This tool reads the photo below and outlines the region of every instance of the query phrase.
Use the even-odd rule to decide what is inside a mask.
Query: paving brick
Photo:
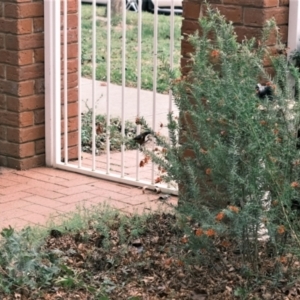
[[[29,181],[29,185],[32,185],[36,187],[37,188],[41,188],[45,190],[54,191],[56,191],[60,193],[60,189],[64,188],[65,187],[58,185],[60,184],[54,183],[50,183],[42,181],[32,179],[32,181]]]
[[[16,182],[20,184],[25,184],[29,182],[30,180],[31,179],[24,176],[21,175],[26,173],[22,173],[23,171],[18,172],[16,171],[10,173],[5,176],[7,180],[10,180]]]
[[[1,220],[0,221],[0,228],[8,228],[9,226],[13,227],[13,228],[18,230],[24,228],[24,227],[29,225],[33,225],[34,224],[25,220],[23,220],[19,218],[9,218],[11,219]]]
[[[62,170],[57,169],[53,169],[45,167],[38,168],[34,169],[35,171],[40,173],[47,174],[61,178],[63,178],[69,180],[74,180],[78,179],[79,180],[85,178],[92,178],[94,181],[95,177],[94,179],[93,177],[75,173],[70,172]]]
[[[84,185],[78,185],[74,187],[64,188],[59,190],[59,192],[65,195],[72,195],[84,192],[95,190],[96,188],[92,186]],[[78,184],[81,184],[79,180]]]
[[[53,199],[46,198],[41,196],[33,195],[25,197],[22,199],[29,202],[47,207],[54,208],[56,208],[60,206],[65,205],[63,202],[57,201]]]
[[[0,209],[1,213],[6,211],[13,210],[17,208],[25,208],[23,207],[27,206],[31,204],[26,201],[22,200],[18,200],[20,201],[12,201],[0,204]]]
[[[82,184],[93,186],[94,183],[98,183],[99,181],[99,179],[91,177],[87,177],[85,176],[80,179],[76,179],[68,180],[60,178],[57,178],[61,180],[61,182],[59,182],[59,184],[65,187],[74,187],[80,185],[84,185]]]
[[[24,199],[22,198],[27,197],[31,195],[29,193],[20,191],[21,192],[9,193],[11,194],[1,195],[0,196],[0,203],[4,203],[15,200]],[[0,194],[1,194],[1,190],[0,189]]]
[[[19,192],[28,190],[30,187],[26,184],[21,184],[12,186],[2,189],[1,190],[1,194],[6,195],[7,195]]]
[[[46,189],[40,188],[29,188],[26,192],[31,194],[33,195],[37,195],[50,199],[57,199],[63,196],[63,195],[54,191],[44,190]]]
[[[73,203],[77,202],[91,199],[95,197],[95,195],[94,195],[89,192],[84,192],[82,193],[78,193],[73,195],[63,196],[57,199],[59,201],[67,204],[68,203]]]
[[[0,176],[0,185],[3,186],[7,187],[12,186],[18,184],[17,182],[10,180],[6,180],[8,179],[2,178]]]
[[[128,185],[125,185],[107,181],[103,180],[98,182],[90,184],[90,185],[98,188],[98,189],[111,191],[119,193],[124,195],[131,196],[139,194],[142,192],[140,188]]]
[[[31,204],[30,202],[30,204],[24,207],[24,211],[27,211],[33,213],[40,214],[44,216],[49,216],[51,214],[55,214],[57,211],[55,209],[41,205],[37,204]]]
[[[29,213],[19,218],[22,220],[32,223],[36,225],[45,225],[47,221],[49,218],[49,216],[41,215],[43,214],[33,213]]]
[[[18,179],[19,181],[19,178],[17,178],[21,176],[17,175],[18,177],[13,177],[11,178],[15,180],[11,180],[15,182],[16,182],[17,185],[24,184],[28,185],[28,188],[30,188],[30,186],[36,186],[39,182],[38,180],[30,178],[26,178],[25,177],[26,181],[17,182]]]
[[[60,185],[61,187],[65,187],[64,181],[65,182],[67,182],[67,180],[57,177],[51,176],[41,173],[34,171],[36,169],[32,169],[27,171],[26,170],[25,176],[31,179],[35,179],[42,182],[50,183]],[[30,180],[29,182],[31,182]],[[78,182],[77,183],[78,185]]]
[[[59,184],[55,183],[47,183],[43,181],[36,180],[36,182],[35,187],[44,189],[50,191],[56,191],[60,193],[59,190],[59,189],[64,186],[60,186]]]
[[[90,191],[91,194],[97,195],[108,198],[108,199],[119,200],[128,198],[128,196],[126,195],[111,191],[99,189],[95,189]]]
[[[1,220],[7,220],[20,217],[26,214],[28,214],[29,213],[25,210],[21,208],[17,208],[17,209],[10,210],[2,212],[1,213]]]

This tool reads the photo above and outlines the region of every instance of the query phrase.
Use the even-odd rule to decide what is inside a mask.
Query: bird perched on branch
[[[272,101],[273,99],[273,90],[272,86],[270,82],[268,82],[265,86],[260,84],[257,84],[256,86],[256,90],[257,96],[261,99],[267,98],[267,99]]]
[[[142,133],[133,138],[133,140],[139,144],[140,145],[142,145],[149,140],[146,139],[146,137],[150,134],[152,133],[150,131],[146,131]]]

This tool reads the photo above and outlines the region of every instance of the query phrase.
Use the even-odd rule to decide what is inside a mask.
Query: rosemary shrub
[[[251,273],[260,274],[263,260],[272,256],[274,265],[271,273],[281,274],[282,270],[279,258],[285,255],[295,260],[300,244],[299,236],[300,182],[300,156],[297,147],[297,131],[299,127],[299,94],[294,91],[299,89],[299,71],[287,60],[274,20],[267,21],[259,42],[253,38],[238,42],[233,25],[226,21],[224,17],[207,5],[207,15],[199,20],[201,30],[188,38],[195,51],[190,56],[190,71],[186,77],[176,79],[172,70],[168,70],[170,78],[170,88],[180,112],[179,120],[169,115],[169,127],[170,141],[154,134],[157,144],[163,148],[161,152],[145,151],[160,168],[166,170],[162,178],[166,182],[176,182],[179,187],[179,204],[178,209],[189,222],[195,222],[194,231],[188,231],[189,246],[196,251],[198,259],[213,265],[216,257],[220,257],[219,245],[232,245],[241,259],[240,269],[247,270]],[[277,55],[269,56],[267,44],[270,34],[277,34]],[[255,89],[258,82],[268,83],[267,87],[272,95],[259,97],[259,91]],[[267,57],[272,61],[276,76],[270,77],[262,65]]]

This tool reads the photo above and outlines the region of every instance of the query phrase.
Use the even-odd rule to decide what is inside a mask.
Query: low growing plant
[[[107,124],[107,119],[106,115],[99,114],[95,116],[96,124],[95,128],[96,130],[95,143],[96,141],[96,152],[104,152],[106,149],[107,136],[109,136],[110,150],[113,151],[120,151],[123,143],[125,144],[126,149],[137,149],[137,144],[133,140],[133,138],[136,134],[136,129],[137,125],[132,122],[128,120],[125,121],[124,136],[123,138],[122,133],[122,125],[121,118],[118,117],[110,118],[110,125]],[[82,124],[81,128],[81,132],[82,150],[85,152],[91,152],[93,143],[92,131],[93,117],[93,112],[91,108],[86,104],[87,111],[81,114],[81,118]]]
[[[224,17],[207,5],[207,15],[199,20],[201,35],[197,32],[188,38],[195,51],[190,56],[191,70],[187,76],[177,79],[173,71],[169,70],[170,86],[181,115],[179,121],[170,114],[169,123],[170,142],[154,134],[157,143],[162,151],[145,151],[160,168],[167,171],[160,178],[167,182],[175,181],[179,184],[180,197],[178,210],[182,213],[184,222],[194,225],[192,230],[186,232],[185,243],[194,250],[191,259],[200,261],[210,266],[219,272],[232,266],[245,277],[270,276],[275,283],[288,274],[293,261],[298,259],[300,240],[299,224],[300,190],[300,154],[297,148],[297,131],[299,127],[299,97],[291,83],[291,77],[299,88],[299,74],[297,68],[290,64],[284,54],[284,47],[280,42],[275,22],[271,20],[266,24],[260,40],[246,39],[239,43],[232,24],[227,22]],[[267,43],[270,34],[277,34],[277,54],[271,57],[268,52]],[[271,77],[263,67],[266,57],[272,61],[276,76]],[[265,266],[263,260],[271,258],[271,266]],[[224,260],[224,252],[229,251],[233,254]],[[255,88],[260,81],[265,85]]]
[[[30,294],[33,290],[37,291],[39,288],[51,285],[53,279],[60,271],[56,257],[51,252],[40,252],[40,246],[33,242],[31,229],[28,227],[18,232],[10,227],[2,230],[1,233],[2,238],[0,242],[1,251],[0,252],[0,290],[8,294],[14,292],[20,292],[23,294]]]

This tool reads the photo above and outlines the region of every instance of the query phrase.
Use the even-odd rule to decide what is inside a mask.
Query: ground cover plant
[[[128,216],[106,206],[96,206],[89,210],[82,207],[57,224],[49,224],[48,229],[38,228],[27,228],[19,232],[9,228],[3,230],[0,245],[1,252],[0,297],[4,300],[21,299],[25,300],[40,299],[50,300],[73,299],[130,300],[163,299],[298,299],[299,284],[295,282],[288,285],[282,280],[280,286],[274,287],[273,282],[257,281],[250,297],[247,288],[249,283],[230,263],[230,257],[238,258],[239,254],[234,253],[229,249],[220,261],[212,265],[199,262],[189,242],[190,236],[185,234],[188,223],[195,236],[199,235],[198,225],[192,220],[186,221],[186,218],[172,212],[151,213]],[[210,231],[201,233],[216,243],[218,253],[224,252],[225,246],[217,236],[212,236]],[[272,257],[266,256],[264,261],[266,265],[272,264]],[[224,265],[229,269],[226,273],[223,269]]]
[[[142,50],[141,54],[142,60],[142,68],[141,72],[142,76],[141,83],[142,89],[152,90],[153,86],[153,34],[154,15],[147,12],[143,12],[142,17]],[[126,86],[137,87],[137,66],[138,16],[137,12],[127,11],[126,28],[126,70]],[[91,79],[92,73],[92,6],[88,4],[83,4],[82,7],[82,75]],[[97,6],[97,43],[96,48],[97,53],[96,62],[97,62],[96,75],[97,80],[106,81],[106,71],[107,51],[106,47],[107,33],[107,20],[105,16],[105,7]],[[122,84],[122,48],[122,27],[120,23],[113,20],[111,34],[111,82],[120,85]],[[158,17],[159,22],[158,33],[158,55],[159,63],[169,58],[170,40],[170,16],[160,15]],[[175,32],[174,43],[174,64],[179,73],[181,34],[180,36],[181,20],[181,16],[175,16],[175,21],[174,26]],[[167,75],[162,69],[158,69],[157,92],[168,92],[168,80]]]

